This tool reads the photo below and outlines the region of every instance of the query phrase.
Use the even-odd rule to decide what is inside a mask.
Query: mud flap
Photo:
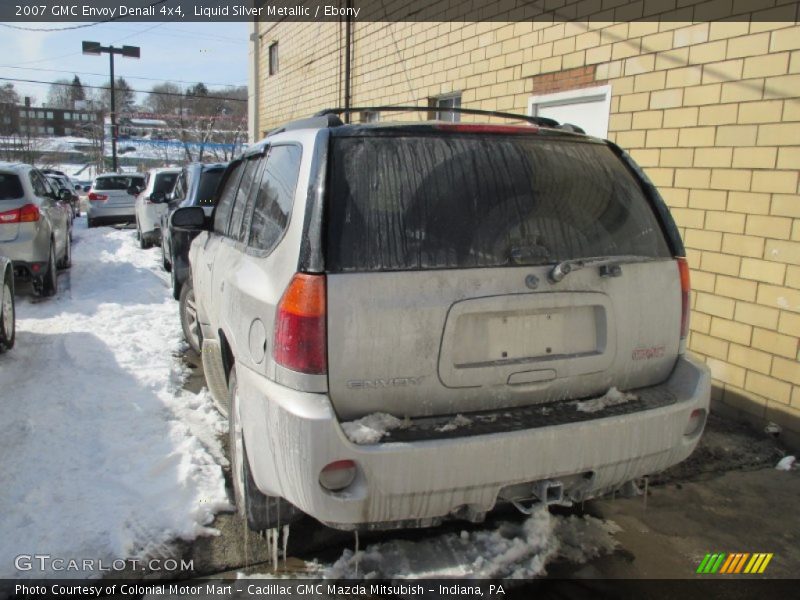
[[[212,340],[204,339],[201,353],[206,382],[217,407],[221,413],[227,416],[229,411],[228,385],[223,362],[221,348],[219,342]]]

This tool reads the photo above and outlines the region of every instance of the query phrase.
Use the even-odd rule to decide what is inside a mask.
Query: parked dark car
[[[216,189],[228,163],[216,163],[212,164],[192,163],[182,169],[170,198],[167,212],[161,216],[162,258],[164,269],[171,274],[171,281],[174,299],[179,299],[182,286],[190,274],[190,266],[188,260],[189,246],[198,232],[172,227],[171,216],[177,207],[200,206],[209,217],[216,203]]]

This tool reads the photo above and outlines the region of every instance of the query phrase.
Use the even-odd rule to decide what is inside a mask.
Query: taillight
[[[681,320],[680,337],[682,341],[687,338],[689,331],[690,307],[690,270],[686,258],[680,257],[677,258],[681,287]]]
[[[26,204],[19,209],[20,215],[19,222],[35,222],[39,221],[40,217],[40,212],[38,206],[31,204]]]
[[[285,291],[277,308],[273,349],[273,357],[278,364],[295,371],[311,374],[325,374],[327,370],[326,307],[326,281],[324,275],[313,275],[296,273]]]
[[[17,223],[19,220],[19,209],[12,209],[14,210],[5,211],[0,213],[0,224]]]
[[[91,201],[105,201],[108,199],[108,195],[98,194],[94,192],[90,192],[88,195],[88,199]]]
[[[0,224],[7,224],[25,222],[34,222],[39,221],[40,217],[39,207],[34,204],[26,204],[19,208],[0,213]]]

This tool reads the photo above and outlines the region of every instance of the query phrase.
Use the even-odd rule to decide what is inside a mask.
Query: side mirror
[[[201,207],[186,207],[178,208],[172,215],[172,224],[175,228],[193,230],[202,230],[206,228],[206,218],[205,213]]]
[[[150,195],[150,202],[155,203],[161,203],[165,202],[166,198],[166,195],[162,192],[155,192]]]
[[[58,199],[64,202],[70,202],[72,198],[72,194],[71,191],[65,188],[63,188],[59,190],[58,195]]]
[[[128,188],[127,192],[130,196],[131,195],[135,196],[139,194],[141,190],[138,186],[132,186]]]
[[[91,188],[91,186],[90,185],[87,185],[83,186],[83,191],[85,192],[89,192]]]

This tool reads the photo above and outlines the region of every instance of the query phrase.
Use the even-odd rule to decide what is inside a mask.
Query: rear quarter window
[[[628,255],[656,258],[672,256],[661,227],[639,182],[607,145],[578,139],[495,135],[416,135],[333,138],[327,208],[326,265],[330,272],[411,270],[548,264],[568,259]]]
[[[0,200],[13,200],[23,198],[24,194],[24,190],[21,182],[19,178],[16,174],[6,174],[0,173]]]

